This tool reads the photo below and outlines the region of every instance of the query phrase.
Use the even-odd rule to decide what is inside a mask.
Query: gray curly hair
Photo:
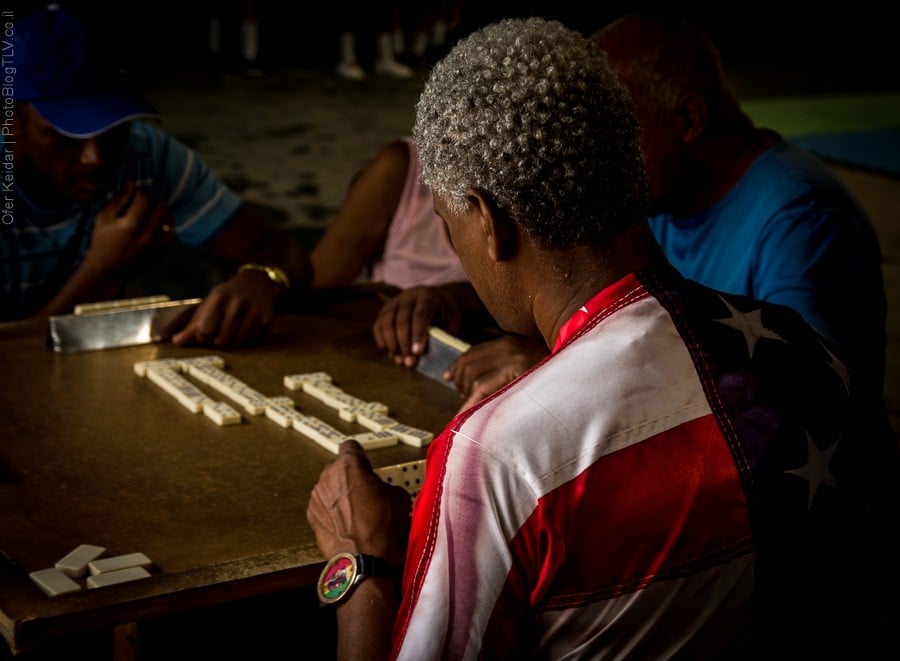
[[[639,139],[639,129],[629,95],[610,67],[607,56],[582,35],[556,21],[528,18],[502,20],[478,30],[459,42],[432,70],[417,103],[413,133],[422,163],[422,180],[456,212],[465,210],[465,193],[470,187],[483,191],[531,237],[549,249],[581,244],[600,244],[628,225],[646,218],[648,188]]]

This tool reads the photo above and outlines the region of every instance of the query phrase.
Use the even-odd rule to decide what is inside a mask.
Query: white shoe
[[[342,78],[350,80],[363,80],[366,76],[365,71],[355,62],[340,62],[336,68],[336,73]]]
[[[414,71],[409,67],[395,60],[380,60],[375,65],[374,69],[377,74],[397,78],[409,78],[414,75]]]

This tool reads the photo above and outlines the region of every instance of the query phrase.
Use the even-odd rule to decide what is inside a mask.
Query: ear
[[[679,97],[675,113],[675,121],[684,142],[692,142],[702,135],[706,128],[708,119],[709,107],[706,98],[697,92],[687,91],[682,93]]]
[[[468,189],[466,196],[476,216],[487,246],[490,258],[495,261],[502,261],[507,259],[513,254],[518,236],[516,227],[507,214],[499,209],[488,194],[478,189]]]

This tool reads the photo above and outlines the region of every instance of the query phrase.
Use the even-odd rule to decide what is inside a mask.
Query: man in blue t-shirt
[[[3,124],[3,157],[13,167],[4,173],[4,200],[0,254],[0,319],[9,320],[71,312],[75,304],[114,298],[176,239],[235,271],[233,275],[210,291],[187,324],[173,339],[176,344],[211,344],[224,347],[243,345],[260,337],[272,325],[277,297],[288,287],[305,288],[312,277],[308,256],[299,244],[267,225],[208,169],[197,154],[157,127],[158,116],[149,104],[96,62],[87,40],[87,30],[72,16],[54,6],[24,16],[15,23],[12,41],[16,66],[13,121]]]
[[[755,127],[727,86],[719,52],[707,36],[686,22],[629,14],[597,31],[591,39],[606,52],[632,95],[644,135],[642,142],[650,172],[653,206],[650,227],[671,262],[683,275],[717,289],[782,304],[796,310],[834,346],[840,359],[851,368],[869,398],[882,400],[886,338],[886,303],[879,242],[866,213],[838,177],[825,164],[772,131]]]

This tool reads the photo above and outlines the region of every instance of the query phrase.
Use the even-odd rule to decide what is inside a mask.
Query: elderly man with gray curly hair
[[[860,593],[864,539],[857,514],[863,498],[853,435],[859,431],[841,372],[819,337],[793,310],[707,289],[678,275],[657,247],[646,221],[648,189],[632,102],[601,51],[578,33],[553,20],[507,19],[473,32],[434,67],[418,102],[413,134],[422,159],[422,174],[473,287],[506,331],[543,339],[551,354],[509,385],[457,415],[428,448],[425,479],[411,512],[408,493],[378,479],[358,442],[346,440],[310,495],[307,515],[326,563],[318,585],[320,601],[336,610],[339,659],[616,658],[752,658],[775,649],[787,654],[842,651],[840,636],[853,637],[867,596]]]

